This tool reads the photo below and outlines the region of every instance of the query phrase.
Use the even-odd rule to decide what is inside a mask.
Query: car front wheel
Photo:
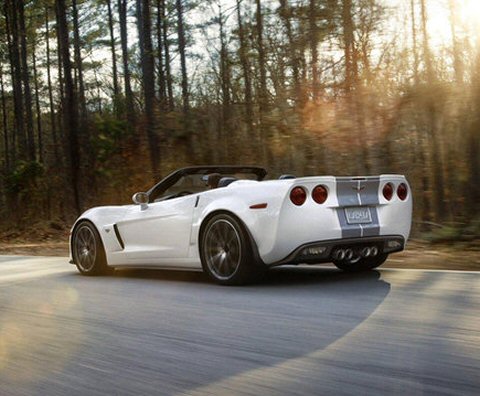
[[[77,225],[72,236],[72,253],[74,261],[78,269],[81,274],[90,276],[107,274],[113,271],[112,267],[108,267],[104,248],[99,234],[94,225],[87,221],[83,221]]]

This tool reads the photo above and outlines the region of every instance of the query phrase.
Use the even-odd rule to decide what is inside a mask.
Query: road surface
[[[273,271],[262,284],[245,287],[223,287],[210,283],[202,273],[154,271],[123,271],[109,277],[88,278],[78,275],[74,266],[68,265],[66,258],[0,256],[0,395],[331,395],[479,395],[480,388],[480,273],[385,269],[364,274],[344,274],[334,269],[322,267],[285,268]]]

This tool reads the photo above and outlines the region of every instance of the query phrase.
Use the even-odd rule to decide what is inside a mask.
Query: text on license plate
[[[345,208],[345,212],[346,218],[348,224],[358,224],[371,223],[372,221],[371,215],[369,207],[353,207],[349,208]]]

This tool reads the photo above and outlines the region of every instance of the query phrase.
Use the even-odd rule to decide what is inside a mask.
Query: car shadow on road
[[[322,266],[285,266],[269,269],[262,277],[254,283],[235,287],[250,287],[248,288],[262,287],[289,286],[315,284],[324,284],[340,282],[348,282],[353,281],[379,279],[380,275],[378,271],[372,271],[353,273],[344,272],[332,267]],[[113,275],[103,276],[102,279],[109,278],[117,280],[128,279],[140,279],[156,281],[177,282],[181,282],[212,285],[217,286],[204,272],[191,270],[153,269],[141,268],[143,269],[128,268],[116,269]],[[77,272],[75,276],[81,276]]]
[[[88,278],[72,272],[58,274],[54,282],[68,285],[68,292],[75,297],[75,303],[69,308],[66,322],[61,314],[50,327],[66,328],[66,333],[79,333],[85,340],[65,366],[45,377],[38,389],[46,389],[47,384],[68,383],[59,393],[68,393],[70,379],[79,375],[79,384],[86,379],[95,386],[96,394],[238,394],[238,386],[248,384],[252,394],[263,394],[267,388],[284,390],[283,394],[299,394],[293,372],[312,386],[320,383],[314,379],[321,375],[319,355],[331,345],[359,329],[385,301],[392,289],[379,270],[362,273],[345,273],[328,266],[289,266],[272,269],[260,283],[239,287],[226,287],[217,285],[201,272],[162,270],[117,270],[113,276]],[[48,327],[43,333],[44,345],[59,341],[49,339]],[[85,371],[93,363],[97,369]],[[34,301],[44,301],[38,295]]]
[[[261,287],[288,286],[292,287],[297,285],[320,284],[325,284],[337,282],[347,282],[363,280],[378,280],[381,274],[377,271],[371,271],[355,273],[347,273],[331,267],[323,266],[284,266],[268,270],[263,277],[252,284],[240,286],[243,287],[256,288]],[[111,277],[117,279],[139,279],[163,281],[209,284],[213,286],[217,286],[206,274],[200,271],[188,271],[161,269],[117,269]]]

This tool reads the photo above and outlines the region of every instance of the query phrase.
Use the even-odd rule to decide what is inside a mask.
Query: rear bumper
[[[334,261],[333,252],[338,249],[344,249],[349,248],[355,250],[360,250],[366,247],[370,247],[375,246],[378,250],[379,254],[388,254],[398,252],[404,250],[405,244],[405,238],[400,235],[387,235],[382,236],[355,238],[346,238],[323,241],[313,242],[301,245],[283,259],[274,263],[268,265],[268,267],[286,264],[315,264]]]

